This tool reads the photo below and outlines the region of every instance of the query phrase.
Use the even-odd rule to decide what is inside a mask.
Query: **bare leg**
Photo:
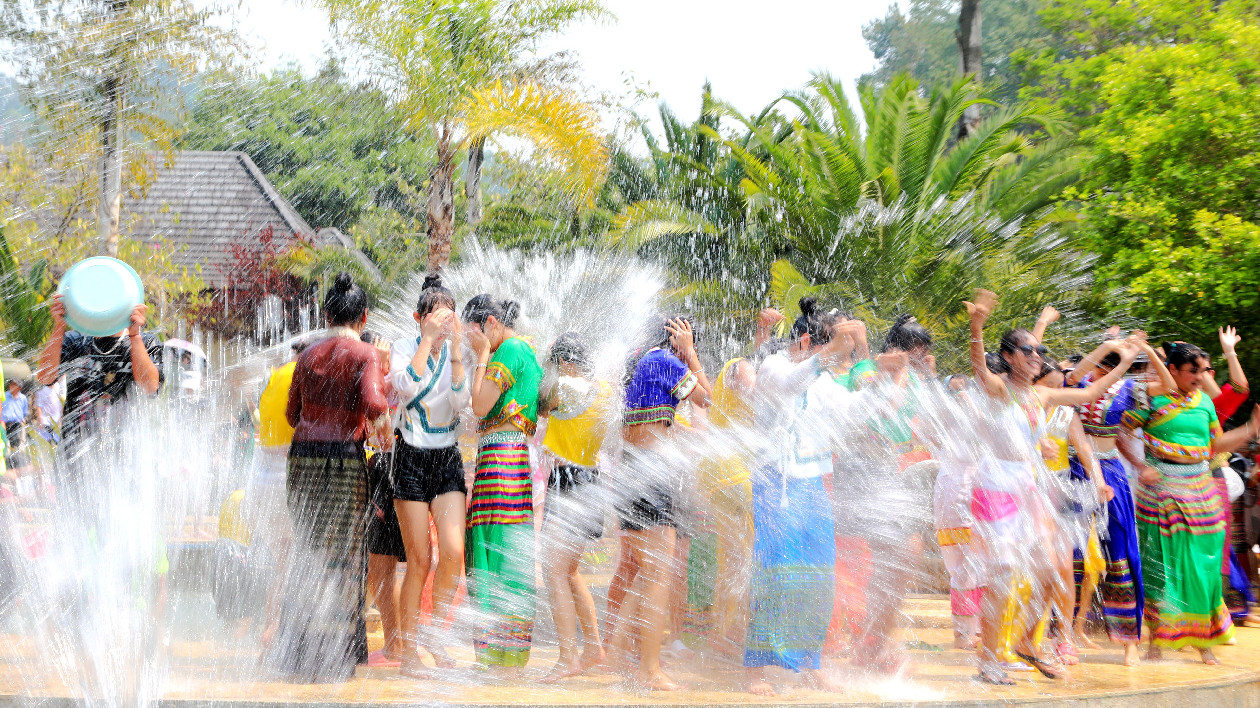
[[[668,526],[657,526],[638,531],[628,533],[640,550],[640,571],[642,587],[642,603],[639,609],[638,625],[640,634],[640,664],[637,680],[646,687],[655,690],[676,690],[680,687],[662,672],[660,665],[661,646],[663,639],[670,590],[671,568],[673,564],[676,530]]]
[[[610,643],[614,633],[614,629],[620,619],[623,602],[639,571],[639,564],[637,554],[628,532],[621,535],[618,556],[618,564],[608,590],[607,605],[604,636]]]
[[[400,593],[400,601],[401,673],[415,677],[424,677],[426,668],[421,664],[417,650],[418,625],[423,588],[430,569],[431,557],[429,530],[429,505],[422,502],[395,499],[395,505],[408,561]]]
[[[387,555],[369,554],[367,587],[369,596],[375,603],[381,616],[384,638],[384,653],[386,657],[395,660],[401,660],[403,654],[400,642],[400,630],[397,590],[395,581],[397,560],[394,556]]]
[[[887,538],[872,542],[873,573],[867,587],[867,611],[863,626],[862,638],[857,647],[856,663],[883,671],[894,672],[900,669],[904,659],[890,641],[907,590],[913,567],[922,546],[921,538],[915,535],[900,543],[889,543]]]
[[[559,648],[559,657],[555,666],[541,681],[545,683],[553,683],[580,674],[582,670],[577,647],[577,609],[571,579],[576,573],[582,547],[573,545],[570,539],[556,538],[544,542],[554,544],[550,551],[547,566],[547,584],[550,596],[552,614],[556,629]]]
[[[1137,666],[1140,662],[1139,657],[1138,644],[1135,640],[1131,642],[1124,642],[1124,666],[1131,667]]]
[[[669,631],[671,639],[677,642],[681,642],[684,631],[688,589],[688,568],[690,545],[690,538],[676,538],[670,583],[669,610]]]
[[[1100,646],[1089,637],[1086,626],[1087,616],[1093,606],[1097,589],[1097,578],[1085,572],[1083,579],[1080,594],[1079,608],[1074,623],[1074,636],[1079,645],[1092,649],[1096,649]],[[1129,651],[1126,647],[1126,656]]]
[[[433,611],[432,622],[434,627],[445,625],[458,587],[464,560],[465,542],[465,514],[466,506],[465,495],[459,492],[448,492],[435,498],[432,503],[432,512],[438,535],[438,558],[433,587]],[[431,653],[438,668],[454,668],[455,663],[443,647],[430,642],[424,647]]]
[[[603,663],[606,657],[600,634],[598,616],[594,600],[586,580],[580,573],[580,552],[575,558],[568,580],[576,614],[582,628],[585,648],[580,661],[582,671],[584,672]]]

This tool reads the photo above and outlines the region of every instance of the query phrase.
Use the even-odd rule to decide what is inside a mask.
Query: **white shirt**
[[[868,415],[863,408],[870,395],[868,391],[850,392],[821,367],[817,355],[794,365],[784,354],[776,354],[765,359],[758,371],[756,404],[755,409],[757,425],[768,432],[762,454],[763,463],[774,466],[786,478],[814,478],[832,473],[832,455],[837,452],[839,436],[843,431],[861,424]]]
[[[390,382],[397,394],[399,403],[394,420],[395,428],[400,431],[404,441],[413,447],[430,449],[450,447],[457,442],[459,422],[459,412],[470,404],[471,392],[466,380],[452,381],[449,343],[444,341],[436,359],[431,355],[423,372],[417,372],[410,364],[418,348],[419,337],[401,339],[394,342],[391,349]]]

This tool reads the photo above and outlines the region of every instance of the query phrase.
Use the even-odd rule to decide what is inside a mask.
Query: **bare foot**
[[[1137,643],[1126,643],[1124,646],[1123,665],[1127,667],[1134,667],[1139,665],[1140,661]]]
[[[681,690],[682,686],[676,683],[662,672],[658,671],[654,674],[650,675],[639,674],[636,679],[636,683],[643,687],[653,691],[674,691]]]
[[[399,669],[400,676],[413,679],[428,680],[432,678],[431,671],[422,663],[417,655],[413,655],[404,659]]]
[[[456,666],[456,662],[446,651],[444,647],[439,647],[435,650],[424,646],[423,650],[428,653],[433,660],[436,668],[445,670],[454,669]]]
[[[602,665],[606,662],[607,654],[603,646],[598,644],[588,645],[580,659],[579,664],[583,672],[588,671],[594,668]]]
[[[812,670],[806,672],[804,678],[807,685],[816,690],[827,692],[836,693],[841,692],[842,688],[827,674],[821,670]]]
[[[973,635],[969,636],[955,632],[953,643],[953,648],[963,650],[970,651],[975,650],[978,645],[980,640],[978,636]]]
[[[569,663],[557,662],[550,672],[540,679],[540,682],[546,684],[554,684],[565,679],[579,675],[586,671],[580,663]]]
[[[773,697],[777,695],[773,687],[766,678],[764,669],[752,669],[747,672],[746,685],[746,689],[748,692],[761,697]]]
[[[1145,657],[1144,658],[1145,661],[1158,661],[1162,660],[1162,650],[1154,645],[1149,647]]]
[[[1079,628],[1075,633],[1076,642],[1081,648],[1092,649],[1101,649],[1100,645],[1096,642],[1085,632],[1084,628]]]
[[[1220,661],[1216,658],[1210,649],[1199,649],[1200,657],[1205,665],[1219,665]]]

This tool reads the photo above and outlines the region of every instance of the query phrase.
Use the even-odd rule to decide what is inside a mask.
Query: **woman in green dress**
[[[1145,619],[1151,634],[1148,659],[1158,660],[1163,650],[1195,646],[1205,664],[1217,664],[1210,647],[1227,642],[1234,634],[1231,618],[1222,598],[1221,561],[1226,520],[1207,466],[1212,454],[1231,451],[1255,436],[1256,418],[1239,428],[1223,434],[1212,401],[1201,391],[1203,371],[1209,367],[1207,355],[1198,348],[1181,342],[1168,349],[1168,368],[1178,388],[1169,395],[1152,397],[1147,408],[1126,411],[1122,425],[1129,432],[1141,427],[1146,460],[1129,459],[1140,472],[1135,492],[1138,536],[1145,584]],[[1128,457],[1126,445],[1118,448]]]
[[[469,595],[485,624],[475,640],[476,657],[479,664],[511,668],[522,668],[529,660],[535,604],[534,555],[531,472],[527,442],[536,433],[540,384],[543,376],[533,345],[513,330],[520,305],[511,301],[497,301],[485,294],[472,298],[463,309],[466,336],[478,358],[471,391],[473,412],[479,417],[479,440],[474,483],[469,502],[465,556]]]

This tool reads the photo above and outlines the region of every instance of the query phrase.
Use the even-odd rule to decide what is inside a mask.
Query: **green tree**
[[[959,0],[909,0],[908,9],[903,11],[900,4],[892,5],[885,17],[871,21],[863,29],[863,36],[877,63],[876,69],[861,78],[862,83],[889,84],[897,74],[908,73],[923,86],[938,86],[950,84],[960,76],[961,60],[955,33],[959,27]],[[1050,34],[1038,18],[1038,11],[1050,0],[983,0],[983,36],[984,56],[983,71],[980,77],[986,96],[1003,103],[1014,102],[1022,85],[1022,67],[1011,63],[1012,54],[1040,51]]]
[[[183,149],[240,151],[247,153],[303,218],[316,227],[334,227],[348,232],[370,208],[395,211],[405,218],[423,218],[423,204],[415,200],[415,191],[423,185],[431,166],[432,143],[427,134],[400,134],[398,126],[405,120],[381,90],[349,81],[337,60],[330,59],[316,76],[307,78],[296,67],[284,68],[262,77],[222,76],[208,83],[192,105],[188,124],[177,145]]]
[[[121,202],[124,192],[124,167],[129,162],[134,170],[147,166],[142,152],[151,148],[168,149],[177,132],[173,118],[182,110],[182,93],[177,89],[209,65],[228,61],[237,45],[236,35],[215,22],[219,12],[215,3],[201,3],[190,0],[34,0],[0,3],[0,44],[17,67],[27,100],[51,131],[52,150],[66,150],[66,144],[77,145],[81,133],[92,133],[99,149],[90,157],[99,165],[100,197],[97,201],[97,230],[102,254],[118,254]]]
[[[603,14],[602,6],[592,0],[536,0],[510,3],[503,0],[320,0],[336,23],[362,51],[409,119],[408,129],[433,135],[436,152],[430,179],[426,213],[430,271],[437,271],[449,261],[455,219],[453,176],[458,152],[494,134],[526,139],[539,148],[542,155],[565,166],[570,190],[586,199],[593,198],[606,166],[606,155],[593,108],[568,90],[548,86],[521,67],[542,41],[576,20]]]
[[[1088,176],[1071,196],[1082,204],[1082,240],[1101,256],[1100,278],[1130,288],[1132,314],[1189,341],[1211,346],[1218,325],[1236,324],[1245,337],[1239,353],[1250,370],[1260,370],[1260,330],[1255,330],[1260,299],[1260,273],[1255,258],[1260,236],[1260,159],[1260,137],[1253,114],[1260,103],[1260,20],[1250,3],[1223,3],[1215,10],[1205,4],[1197,8],[1193,27],[1183,26],[1178,41],[1151,41],[1147,29],[1166,18],[1185,15],[1187,3],[1149,1],[1128,4],[1153,13],[1148,23],[1134,18],[1131,25],[1144,27],[1132,43],[1111,48],[1096,56],[1071,57],[1053,71],[1065,76],[1088,66],[1095,111],[1083,136],[1092,147],[1093,158],[1083,173]]]

